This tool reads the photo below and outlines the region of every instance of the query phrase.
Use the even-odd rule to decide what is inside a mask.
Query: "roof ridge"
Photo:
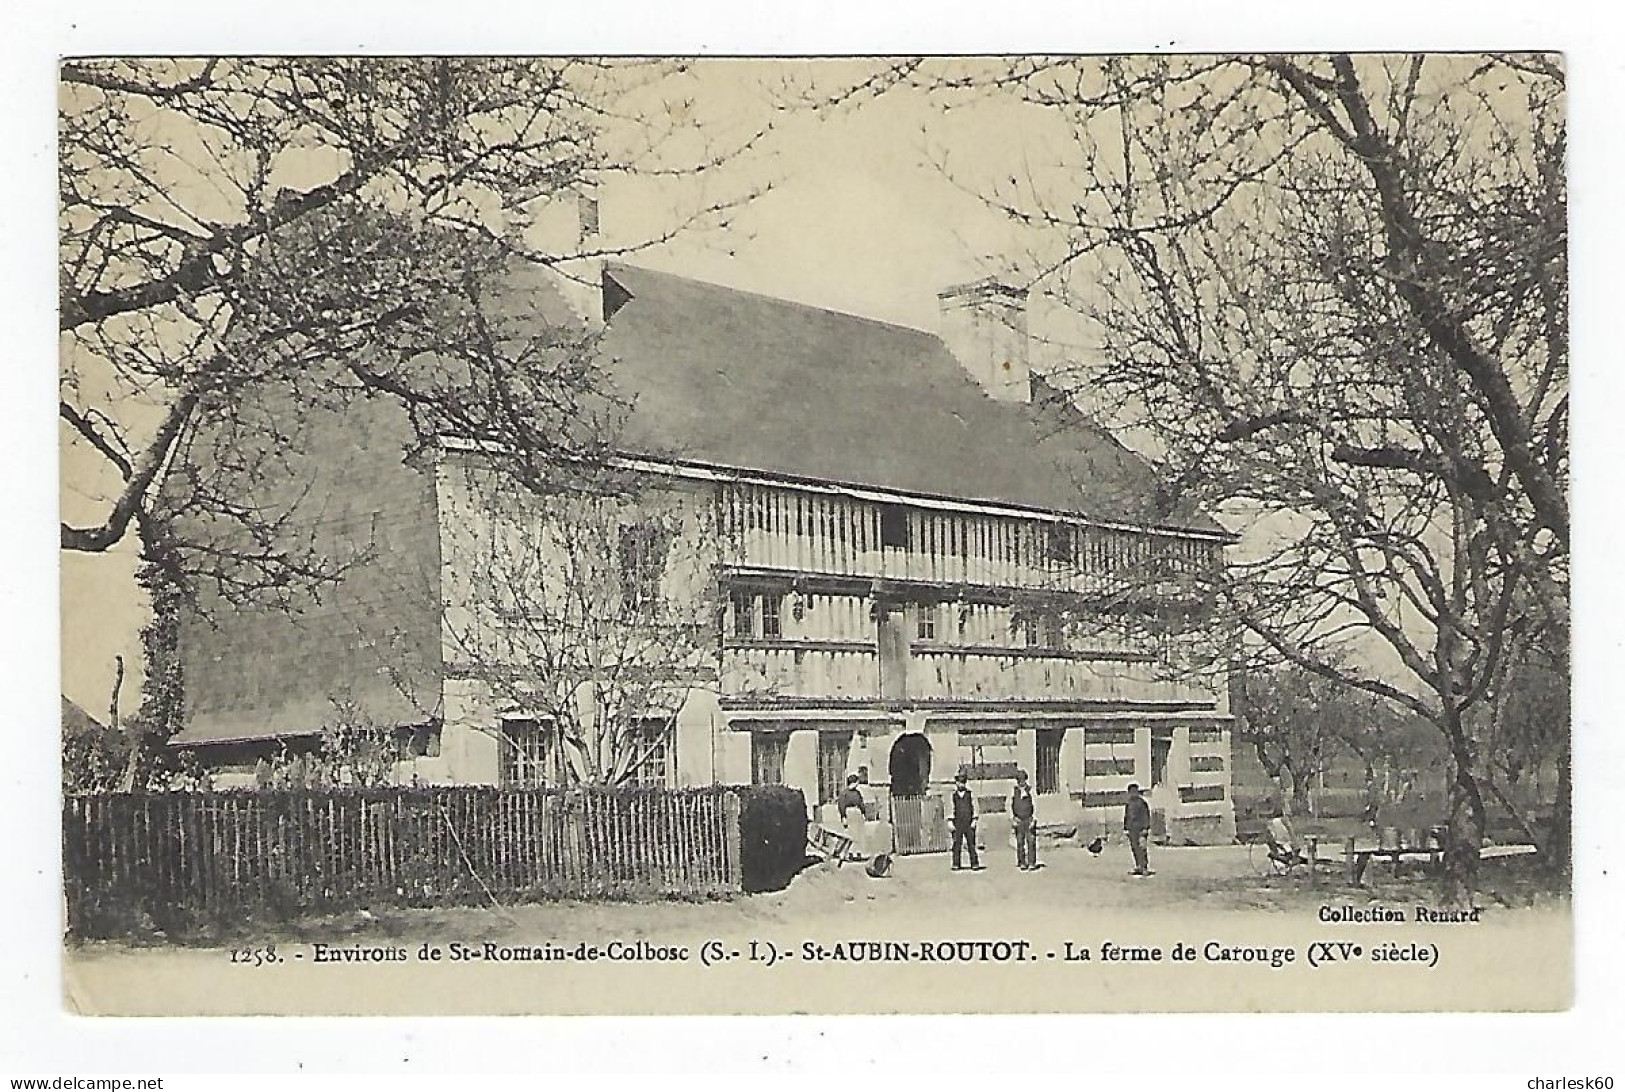
[[[615,269],[625,269],[639,275],[650,275],[751,298],[786,307],[855,321],[891,330],[914,334],[940,341],[940,335],[935,331],[779,296],[756,290],[741,288],[717,282],[632,264],[627,262],[605,262],[605,270],[613,275]]]

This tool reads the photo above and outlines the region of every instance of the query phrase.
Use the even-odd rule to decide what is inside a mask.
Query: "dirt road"
[[[83,1011],[110,1013],[377,1013],[1027,1011],[1174,1009],[1555,1007],[1566,1002],[1572,962],[1567,903],[1556,899],[1513,908],[1492,905],[1484,922],[1450,931],[1435,925],[1327,925],[1325,912],[1382,908],[1405,917],[1434,896],[1423,882],[1380,879],[1372,888],[1352,889],[1332,878],[1262,876],[1246,846],[1153,850],[1151,877],[1130,877],[1127,847],[1111,844],[1099,858],[1067,842],[1041,846],[1042,870],[1019,873],[1007,848],[995,846],[984,871],[951,872],[946,856],[899,858],[890,878],[872,879],[858,866],[808,869],[782,891],[721,902],[566,903],[408,911],[379,909],[248,934],[234,947],[93,943],[70,946],[65,967],[69,1004]],[[1311,945],[1330,939],[1431,946],[1437,970],[1416,966],[1334,978],[1305,964]],[[1197,967],[1169,962],[1178,944],[1195,951],[1256,950],[1263,963]],[[1101,961],[1109,946],[1141,948],[1145,960]]]

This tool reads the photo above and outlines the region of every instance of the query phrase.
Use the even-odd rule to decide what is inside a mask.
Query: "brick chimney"
[[[975,282],[949,287],[938,293],[940,313],[939,335],[947,348],[990,397],[998,401],[1027,403],[1031,399],[1026,290],[988,278]]]
[[[583,184],[568,192],[559,194],[527,212],[526,238],[529,244],[558,259],[552,267],[553,279],[560,294],[573,312],[594,328],[604,323],[602,276],[603,259],[582,255],[602,248],[599,232],[599,204],[596,187]]]

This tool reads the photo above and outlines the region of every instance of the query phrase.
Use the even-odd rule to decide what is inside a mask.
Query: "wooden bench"
[[[1426,861],[1430,867],[1437,867],[1444,854],[1444,846],[1415,847],[1395,846],[1356,846],[1352,838],[1344,844],[1350,882],[1357,885],[1362,883],[1364,874],[1372,858],[1380,858],[1395,864],[1407,860]],[[1536,854],[1538,850],[1533,844],[1480,847],[1479,858],[1485,860]]]
[[[1442,857],[1443,848],[1402,848],[1377,846],[1361,848],[1356,848],[1351,845],[1345,850],[1350,882],[1356,885],[1360,884],[1372,858],[1380,858],[1396,866],[1404,860],[1426,861],[1430,866],[1436,866]]]
[[[1482,847],[1479,855],[1481,860],[1495,859],[1516,856],[1534,855],[1538,853],[1538,848],[1531,844],[1513,844]]]

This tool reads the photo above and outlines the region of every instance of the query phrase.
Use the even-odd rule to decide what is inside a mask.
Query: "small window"
[[[583,242],[593,240],[600,231],[600,204],[597,198],[583,193],[578,198],[579,231]]]
[[[1070,566],[1076,562],[1074,528],[1065,524],[1052,523],[1047,526],[1045,544],[1046,559],[1054,563]]]
[[[1040,795],[1060,792],[1060,757],[1065,729],[1057,728],[1042,728],[1037,730],[1036,749],[1035,791]]]
[[[782,597],[777,594],[769,593],[761,597],[762,637],[772,639],[780,638],[782,634],[781,615]]]
[[[817,765],[819,805],[835,802],[843,788],[853,735],[848,732],[820,732],[818,740]]]
[[[759,785],[783,785],[784,769],[789,735],[782,733],[756,733],[751,736],[752,768],[753,783]]]
[[[919,604],[916,608],[916,639],[920,641],[935,641],[937,632],[937,607],[933,604]]]
[[[441,727],[434,723],[416,726],[397,735],[398,759],[407,760],[418,758],[438,758],[441,753]]]
[[[545,725],[529,718],[502,721],[498,771],[500,784],[504,786],[542,786],[547,784],[546,770],[550,753],[551,733]]]
[[[1065,633],[1065,627],[1062,619],[1053,615],[1043,615],[1040,620],[1039,624],[1042,647],[1055,650],[1060,650],[1066,648]]]
[[[665,533],[658,527],[646,525],[624,527],[620,530],[618,547],[622,602],[625,609],[648,611],[659,599],[661,577],[664,570],[669,541]]]
[[[630,757],[631,765],[626,781],[631,784],[662,787],[667,786],[671,734],[674,725],[663,719],[649,719],[639,724],[632,736],[633,753]]]
[[[733,619],[732,632],[736,638],[752,638],[756,635],[755,624],[755,597],[747,592],[735,591],[730,596]]]
[[[880,510],[880,536],[883,547],[906,548],[910,545],[910,523],[908,509],[897,505],[885,505]]]
[[[1022,646],[1029,648],[1035,648],[1040,647],[1040,625],[1038,615],[1029,613],[1019,616],[1017,623],[1017,630]]]

